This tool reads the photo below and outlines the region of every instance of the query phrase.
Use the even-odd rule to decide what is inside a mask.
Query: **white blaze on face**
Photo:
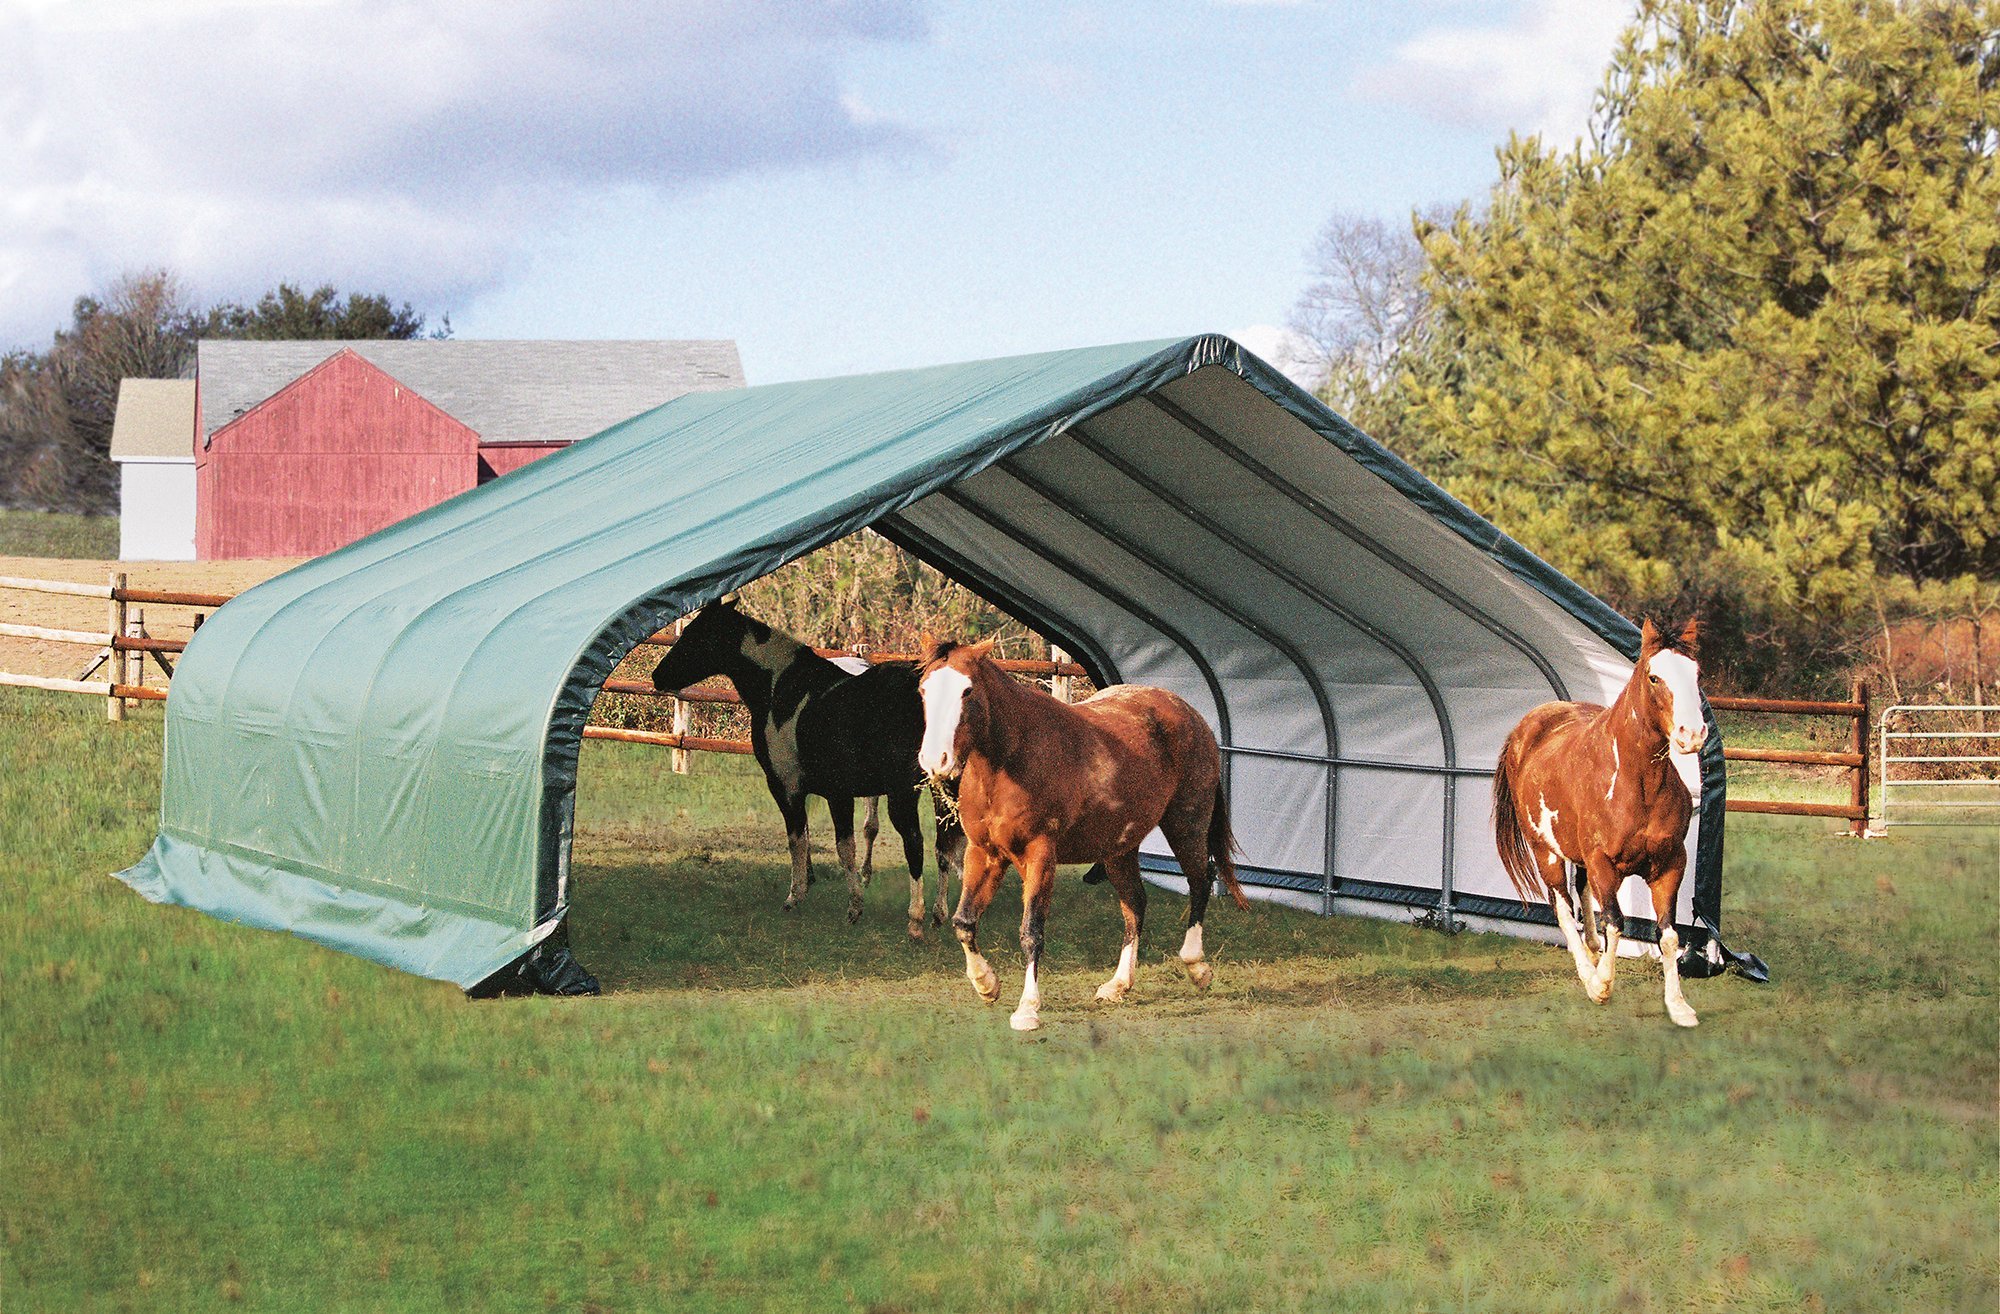
[[[1691,754],[1698,751],[1706,736],[1698,689],[1698,666],[1692,659],[1678,652],[1660,651],[1648,661],[1648,673],[1660,679],[1669,691],[1671,706],[1670,745],[1674,753]]]
[[[924,734],[918,755],[919,765],[928,775],[948,777],[957,775],[963,764],[956,761],[953,750],[966,694],[971,686],[970,677],[948,666],[941,666],[925,677],[920,687],[925,719]]]

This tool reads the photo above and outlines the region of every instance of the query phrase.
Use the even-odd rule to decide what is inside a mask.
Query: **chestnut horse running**
[[[959,812],[967,840],[960,902],[953,921],[974,989],[989,1005],[999,998],[998,977],[977,948],[976,928],[1010,862],[1023,876],[1024,986],[1010,1025],[1024,1031],[1039,1028],[1038,964],[1057,863],[1102,862],[1124,914],[1124,939],[1116,972],[1096,993],[1099,1001],[1120,1001],[1132,987],[1146,898],[1138,857],[1139,845],[1156,826],[1162,830],[1189,884],[1188,928],[1179,955],[1192,984],[1206,990],[1214,976],[1203,950],[1203,921],[1211,890],[1210,864],[1240,908],[1248,906],[1237,880],[1217,741],[1207,725],[1187,703],[1165,689],[1115,685],[1073,706],[1008,677],[988,657],[992,642],[969,645],[937,644],[923,670],[924,735],[917,759],[933,780],[957,778]]]
[[[1698,753],[1706,737],[1698,683],[1696,622],[1690,620],[1676,640],[1664,640],[1648,620],[1642,630],[1642,650],[1629,682],[1611,707],[1556,701],[1529,711],[1505,741],[1494,780],[1494,820],[1499,856],[1525,907],[1532,895],[1550,902],[1590,1000],[1603,1004],[1611,995],[1619,938],[1616,892],[1626,876],[1639,876],[1649,887],[1659,931],[1666,1011],[1676,1024],[1693,1028],[1699,1020],[1681,990],[1674,908],[1686,865],[1685,838],[1700,795]],[[1568,864],[1581,864],[1584,878],[1572,885]]]

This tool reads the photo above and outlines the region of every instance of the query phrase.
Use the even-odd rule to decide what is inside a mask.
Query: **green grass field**
[[[24,556],[63,559],[109,559],[118,556],[119,524],[116,516],[88,516],[26,511],[0,510],[0,556]]]
[[[845,925],[837,876],[787,917],[779,827],[745,763],[702,759],[698,776],[672,778],[658,750],[587,743],[577,845],[576,948],[609,989],[603,999],[489,1001],[277,936],[147,904],[105,875],[143,852],[157,811],[158,709],[108,727],[95,701],[0,692],[0,820],[9,915],[0,923],[2,1308],[14,1310],[1380,1310],[1993,1310],[2000,1297],[2000,918],[2000,830],[1913,832],[1866,843],[1835,837],[1826,823],[1732,819],[1726,916],[1730,941],[1770,960],[1774,982],[1691,981],[1698,1031],[1667,1024],[1653,967],[1627,963],[1610,1005],[1588,1005],[1559,951],[1502,938],[1220,906],[1209,926],[1216,990],[1197,999],[1172,964],[1179,900],[1156,896],[1134,998],[1110,1009],[1089,1002],[1116,955],[1117,917],[1107,894],[1066,878],[1053,914],[1042,1033],[1019,1037],[1005,1023],[1019,982],[1018,903],[1002,896],[985,932],[1006,993],[999,1009],[976,1003],[948,937],[905,941],[901,864],[885,857],[860,926]]]

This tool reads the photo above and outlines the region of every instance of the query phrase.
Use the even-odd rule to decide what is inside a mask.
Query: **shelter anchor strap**
[[[575,958],[568,944],[566,918],[558,929],[509,965],[466,990],[467,996],[478,999],[538,994],[562,996],[595,996],[601,994],[601,984]]]
[[[1706,934],[1706,942],[1697,949],[1693,944],[1682,952],[1680,968],[1683,975],[1695,978],[1719,976],[1732,969],[1753,982],[1766,983],[1770,980],[1769,969],[1762,959],[1751,953],[1738,953],[1730,950],[1724,945],[1717,928],[1709,919],[1696,914],[1694,921]]]

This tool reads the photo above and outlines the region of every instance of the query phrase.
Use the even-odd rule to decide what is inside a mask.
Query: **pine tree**
[[[1992,3],[1895,3],[1891,0],[1645,0],[1613,57],[1589,140],[1563,152],[1532,138],[1508,141],[1491,199],[1445,224],[1416,224],[1425,249],[1430,329],[1355,416],[1535,550],[1630,611],[1678,600],[1727,598],[1751,611],[1808,625],[1860,609],[1886,576],[1921,582],[2000,572],[2000,7]]]

